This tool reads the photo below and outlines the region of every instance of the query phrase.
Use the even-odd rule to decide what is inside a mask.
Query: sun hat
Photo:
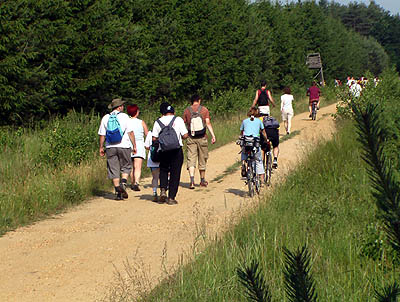
[[[173,107],[167,102],[163,102],[160,106],[160,113],[164,115],[168,113],[174,113],[175,111]]]
[[[111,103],[108,105],[108,109],[112,110],[124,104],[125,104],[126,101],[121,100],[123,99],[118,98],[117,99],[113,99]]]

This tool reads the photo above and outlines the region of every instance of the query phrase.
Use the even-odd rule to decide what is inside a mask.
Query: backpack
[[[270,116],[265,116],[263,119],[263,123],[265,128],[267,129],[269,128],[276,129],[280,126],[278,121],[274,118]]]
[[[259,95],[258,100],[257,102],[259,106],[268,106],[269,104],[269,98],[267,92],[269,91],[266,89],[262,90],[261,88],[260,92],[261,91]]]
[[[175,130],[172,126],[176,118],[175,116],[174,116],[169,124],[165,126],[160,120],[161,119],[157,119],[157,121],[161,128],[158,139],[159,141],[160,147],[162,152],[167,151],[179,149],[181,147],[179,141],[177,134]]]
[[[193,137],[201,137],[205,135],[206,131],[205,123],[204,122],[203,118],[200,113],[202,108],[200,104],[197,111],[198,112],[194,112],[191,106],[189,107],[188,108],[191,116],[190,119],[190,128],[189,126],[190,131],[190,135]]]
[[[111,113],[108,120],[107,124],[106,135],[106,142],[109,144],[117,144],[121,142],[123,137],[124,133],[121,128],[121,126],[118,120],[117,115],[120,113]]]
[[[158,140],[154,140],[156,141],[153,141],[151,146],[150,147],[150,157],[153,162],[160,162],[161,158],[161,153],[159,149],[159,147],[160,145]]]

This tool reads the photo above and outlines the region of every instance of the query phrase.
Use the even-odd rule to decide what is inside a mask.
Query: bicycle
[[[246,168],[246,181],[248,188],[250,197],[254,197],[255,193],[259,194],[261,186],[259,176],[256,170],[256,161],[255,156],[257,152],[260,145],[259,138],[250,136],[241,137],[237,143],[239,145],[242,147],[241,151],[239,154],[244,152],[247,154],[247,158],[245,162]]]
[[[318,101],[313,101],[312,104],[312,111],[311,116],[312,120],[316,120],[317,110],[317,105]]]
[[[264,181],[267,186],[270,186],[271,182],[272,172],[272,164],[273,160],[272,155],[272,151],[271,142],[268,140],[267,142],[263,144],[263,148],[265,145],[265,150],[262,151],[264,151],[263,162],[265,170],[265,176]]]

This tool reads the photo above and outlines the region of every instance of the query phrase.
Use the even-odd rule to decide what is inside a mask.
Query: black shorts
[[[269,140],[271,141],[272,145],[274,148],[279,146],[279,129],[273,128],[266,128],[266,133]]]

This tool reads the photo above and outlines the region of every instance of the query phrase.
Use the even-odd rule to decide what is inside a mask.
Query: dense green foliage
[[[175,0],[159,1],[137,0],[82,0],[78,1],[56,0],[47,1],[27,0],[5,0],[0,3],[0,121],[4,124],[29,124],[29,120],[39,120],[53,114],[64,114],[72,109],[89,111],[94,109],[103,113],[112,97],[121,96],[152,110],[152,105],[166,98],[175,103],[182,102],[195,92],[201,93],[208,100],[212,95],[236,88],[241,90],[256,85],[260,79],[267,79],[269,88],[280,88],[285,85],[303,85],[310,82],[313,73],[304,66],[307,53],[321,52],[327,80],[348,75],[361,75],[368,69],[377,74],[388,65],[387,55],[376,41],[347,30],[338,20],[325,14],[324,7],[312,2],[283,5],[268,2],[250,3],[244,0],[179,1]]]

